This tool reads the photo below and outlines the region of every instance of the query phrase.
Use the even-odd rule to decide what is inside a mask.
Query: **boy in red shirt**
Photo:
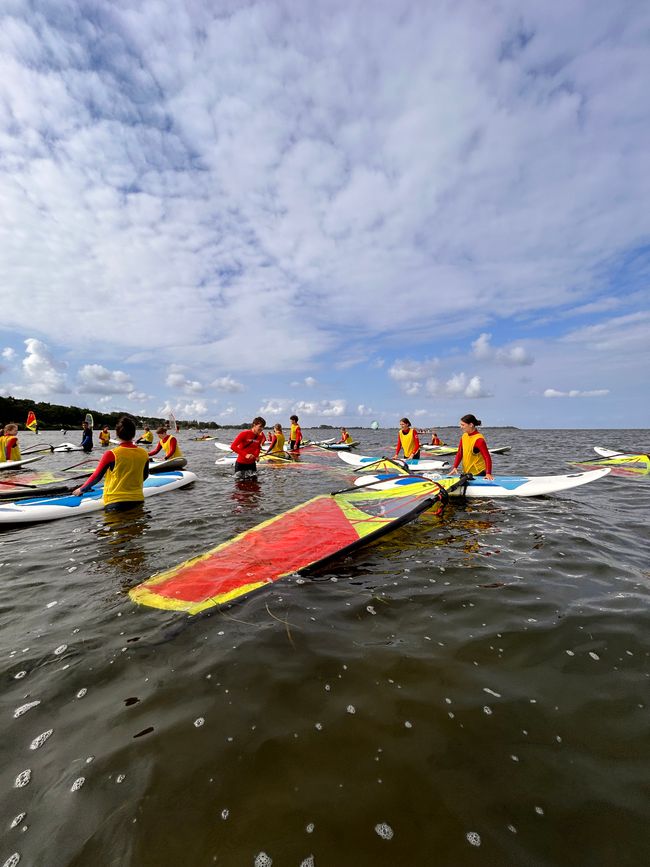
[[[235,464],[235,476],[242,479],[255,478],[257,474],[257,467],[256,462],[259,457],[261,447],[265,441],[264,429],[266,425],[265,419],[257,416],[253,421],[250,429],[240,432],[230,446],[232,451],[236,453],[237,457]]]

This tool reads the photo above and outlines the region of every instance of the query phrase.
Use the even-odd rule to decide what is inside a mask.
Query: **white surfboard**
[[[449,466],[448,462],[431,458],[425,458],[416,460],[412,459],[408,460],[400,459],[397,461],[401,464],[406,464],[411,471],[417,472],[447,468]],[[343,452],[335,452],[340,459],[351,466],[358,468],[386,459],[387,458],[359,455]]]
[[[568,490],[597,480],[610,473],[610,468],[602,468],[589,471],[568,474],[531,477],[519,476],[495,476],[492,481],[482,477],[477,477],[467,483],[466,489],[460,488],[450,492],[450,496],[485,497],[493,497],[497,498],[542,496]],[[424,473],[419,476],[410,475],[398,476],[386,474],[360,477],[355,481],[355,485],[360,486],[372,484],[382,491],[384,485],[391,487],[407,486],[426,478],[433,481],[450,478],[449,476],[436,473]]]
[[[83,451],[81,446],[66,442],[53,446],[53,452],[58,453],[64,453],[76,451]]]
[[[24,457],[17,461],[8,461],[0,462],[0,471],[14,470],[19,469],[23,466],[30,463],[41,460],[46,456],[44,455],[36,455],[34,456]]]
[[[61,496],[39,497],[0,505],[0,525],[9,525],[25,523],[35,523],[83,515],[102,510],[104,506],[103,497],[103,484],[98,487],[94,487],[88,492],[78,497],[70,495]],[[144,497],[148,498],[186,485],[196,480],[196,474],[186,471],[178,471],[151,476],[144,481],[143,488]]]

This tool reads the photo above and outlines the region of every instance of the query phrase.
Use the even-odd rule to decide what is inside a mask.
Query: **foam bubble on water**
[[[116,783],[119,784],[123,782],[126,776],[125,774],[118,774],[118,775],[116,778]]]
[[[405,729],[406,728],[411,729],[413,726],[413,724],[408,720],[404,722]]]
[[[470,845],[477,847],[481,846],[481,840],[480,836],[477,832],[471,831],[466,834],[466,838]]]
[[[50,729],[43,732],[31,741],[30,748],[32,750],[39,749],[49,738],[53,733],[53,729]]]
[[[260,852],[255,858],[254,867],[271,867],[272,863],[272,859],[264,852]]]
[[[15,867],[19,864],[21,855],[19,853],[15,852],[5,861],[2,867]]]
[[[372,615],[376,615],[376,613],[377,613],[375,609],[372,605],[368,605],[367,607],[366,605],[366,610]]]
[[[221,817],[224,821],[228,819],[229,815],[229,810],[228,808],[224,808],[221,812]]]
[[[501,694],[498,693],[486,687],[487,688],[483,688],[483,691],[495,697],[500,698]]]
[[[544,815],[544,811],[542,807],[538,806],[535,806],[535,811],[538,815],[542,816]]]
[[[305,829],[306,833],[311,833],[315,830],[315,826],[314,823],[308,823]]]
[[[302,861],[300,867],[314,867],[315,864],[313,855],[309,855],[307,858]]]
[[[27,786],[30,782],[32,773],[31,769],[26,769],[19,773],[15,780],[14,785],[15,788],[21,788]]]
[[[493,711],[492,710],[489,706],[484,706],[483,708],[483,712],[487,715],[492,715]]]
[[[26,816],[26,812],[23,812],[19,814],[12,820],[10,827],[12,829],[14,828],[22,822]]]
[[[326,691],[330,691],[331,690],[331,686],[330,684],[326,684],[325,683],[324,688]]]
[[[511,760],[515,762],[519,762],[519,757],[513,754],[513,755],[510,756]]]
[[[322,723],[318,722],[316,722],[314,727],[319,731],[321,731],[323,727]]]
[[[198,728],[204,725],[205,721],[206,720],[202,717],[198,717],[194,722],[194,726]]]
[[[85,782],[85,777],[78,777],[73,783],[70,790],[71,792],[75,792],[79,790],[83,786]]]
[[[24,670],[19,672],[14,675],[14,679],[19,680],[23,678],[27,675],[27,671]]]
[[[40,704],[40,699],[32,702],[27,703],[17,708],[14,712],[14,718],[17,718],[28,712],[30,710]]]
[[[600,657],[595,652],[591,651],[590,650],[589,655],[590,657],[596,661],[600,661]]]
[[[374,829],[377,835],[381,838],[385,840],[391,840],[394,835],[393,829],[386,823],[382,822],[377,824]]]
[[[86,758],[86,764],[91,764],[94,759],[96,757],[92,756],[90,756]]]
[[[575,654],[574,652],[570,650],[566,650],[565,653],[571,657],[575,656]]]
[[[51,608],[57,605],[59,601],[55,600],[48,603],[47,602],[46,608]]]
[[[350,714],[355,714],[356,712],[356,710],[354,706],[352,705],[348,705],[346,709],[347,713]]]
[[[76,698],[79,699],[83,698],[87,693],[87,688],[82,688],[76,693]]]
[[[449,704],[448,705],[452,704],[452,700],[450,698],[446,697],[445,699],[445,703]]]
[[[60,656],[61,655],[65,652],[68,646],[67,644],[62,644],[54,650],[54,655]]]

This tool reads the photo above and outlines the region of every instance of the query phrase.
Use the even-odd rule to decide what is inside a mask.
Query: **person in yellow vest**
[[[302,440],[302,432],[299,423],[298,415],[291,415],[290,420],[289,449],[291,451],[299,451]]]
[[[284,436],[281,423],[274,424],[274,426],[268,449],[266,450],[266,454],[280,454],[284,455],[285,436]]]
[[[102,447],[107,447],[110,443],[110,434],[108,426],[104,426],[102,430],[100,431],[99,436],[99,442]]]
[[[478,429],[482,422],[472,414],[462,416],[459,425],[462,433],[454,463],[449,475],[456,474],[458,467],[462,461],[464,473],[470,473],[475,476],[482,476],[490,480],[493,479],[491,457],[485,439]]]
[[[156,455],[159,451],[163,450],[165,460],[169,460],[183,457],[182,451],[175,436],[169,434],[163,425],[155,431],[159,437],[159,441],[157,445],[152,451],[148,452],[150,458]]]
[[[143,482],[148,476],[148,456],[145,450],[137,447],[133,441],[136,431],[135,421],[127,416],[122,416],[116,424],[116,432],[121,444],[107,451],[103,454],[97,468],[84,484],[73,491],[73,496],[81,496],[105,476],[103,499],[106,511],[125,511],[138,506],[144,501]]]
[[[353,439],[344,426],[341,430],[341,437],[337,444],[351,444],[353,441]]]
[[[417,460],[420,456],[420,445],[417,430],[411,427],[411,423],[407,417],[400,420],[400,430],[398,434],[398,439],[394,458],[398,458],[401,449],[404,454],[404,458],[408,460],[411,459]]]
[[[144,424],[144,431],[142,435],[136,441],[137,444],[150,445],[153,443],[153,434],[148,426]]]
[[[2,437],[0,435],[0,462],[11,461],[17,461],[21,460],[21,454],[17,436],[18,430],[18,425],[14,423],[10,423],[4,426]]]

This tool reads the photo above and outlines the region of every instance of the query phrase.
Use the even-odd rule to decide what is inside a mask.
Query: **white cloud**
[[[16,353],[14,349],[10,347],[5,347],[2,351],[1,356],[9,361],[13,361],[16,357]]]
[[[271,415],[279,415],[287,412],[291,403],[287,400],[272,398],[266,398],[264,400],[259,408],[259,413],[264,416]]]
[[[359,404],[357,407],[357,415],[362,417],[374,415],[375,413],[372,407],[367,406],[364,404]]]
[[[165,382],[168,387],[181,391],[186,395],[190,395],[203,392],[205,387],[199,381],[187,379],[182,366],[172,364],[169,369]]]
[[[194,419],[201,420],[207,420],[208,408],[206,401],[198,399],[178,404],[174,413],[177,419],[185,419],[190,420]]]
[[[121,394],[128,394],[133,391],[134,386],[130,376],[121,370],[111,371],[99,364],[86,364],[79,369],[77,376],[77,391],[82,394],[104,394],[108,395]]]
[[[533,364],[534,359],[523,346],[513,344],[497,348],[493,347],[490,342],[491,338],[491,334],[487,333],[482,333],[472,344],[472,351],[475,358],[482,361],[490,361],[508,366],[527,366]]]
[[[483,386],[480,376],[469,376],[462,372],[452,375],[450,378],[443,382],[433,378],[426,381],[425,390],[428,396],[433,397],[447,397],[452,398],[461,397],[473,399],[491,397],[490,392]]]
[[[37,339],[29,338],[24,341],[26,346],[26,354],[22,362],[22,367],[25,387],[33,394],[39,396],[46,396],[52,393],[66,393],[70,391],[63,372],[66,368],[65,364],[54,359],[46,345]]]
[[[339,417],[345,413],[347,405],[345,400],[323,400],[315,402],[305,401],[300,401],[293,405],[296,414],[308,416]]]
[[[244,391],[244,385],[228,375],[217,378],[211,382],[211,387],[224,392],[235,393]]]
[[[419,361],[412,359],[397,359],[389,369],[388,373],[391,378],[398,382],[410,382],[425,379],[433,374],[440,364],[439,359],[436,358],[432,359],[426,359]]]
[[[609,394],[609,389],[599,389],[583,391],[575,389],[567,391],[562,391],[551,388],[547,388],[542,395],[546,398],[568,398],[603,397]]]
[[[304,379],[304,384],[309,388],[313,387],[317,384],[317,380],[313,377],[309,376]]]

